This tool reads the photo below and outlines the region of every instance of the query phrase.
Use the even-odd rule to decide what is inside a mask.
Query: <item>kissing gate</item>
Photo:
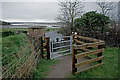
[[[41,46],[42,50],[41,48],[42,53],[41,51],[42,55],[43,55],[43,51],[47,51],[47,59],[51,59],[59,57],[64,55],[71,54],[72,54],[72,72],[74,75],[80,72],[82,72],[88,70],[92,68],[97,67],[101,65],[103,65],[102,59],[105,57],[102,55],[102,52],[104,52],[104,49],[105,45],[104,47],[105,42],[104,41],[91,38],[78,35],[75,35],[71,36],[63,36],[59,38],[51,39],[53,38],[45,38],[43,39],[48,41],[47,42],[46,44],[44,40],[44,44],[42,41],[42,48]],[[86,65],[90,65],[86,68],[83,69],[77,70],[81,67]],[[81,58],[88,59],[84,61],[80,61],[79,63],[79,59]],[[96,63],[97,62],[99,63]]]
[[[72,36],[63,36],[59,38],[55,38],[55,40],[54,40],[50,38],[50,42],[49,40],[50,44],[49,42],[50,48],[50,57],[51,59],[59,57],[64,55],[71,54],[72,54]]]

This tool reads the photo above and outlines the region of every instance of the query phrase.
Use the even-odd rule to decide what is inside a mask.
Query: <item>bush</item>
[[[83,28],[88,30],[89,31],[93,31],[91,30],[96,31],[94,30],[104,31],[105,27],[109,24],[110,20],[109,17],[102,14],[100,14],[95,11],[92,11],[88,12],[84,14],[83,15],[81,18],[77,18],[75,21],[75,25],[77,29],[78,28],[80,30],[79,28],[83,27]]]
[[[9,31],[5,31],[3,32],[2,33],[2,37],[6,37],[12,35],[16,34],[14,33],[16,32]]]

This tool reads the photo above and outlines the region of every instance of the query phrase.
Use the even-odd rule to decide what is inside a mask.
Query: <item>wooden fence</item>
[[[72,53],[72,72],[74,75],[81,72],[88,70],[92,68],[97,67],[103,64],[102,60],[104,57],[103,55],[102,57],[102,52],[104,52],[104,48],[103,47],[105,43],[104,41],[91,38],[87,37],[85,37],[77,35],[73,35],[73,44],[74,42],[73,46],[72,50],[73,48]],[[76,61],[80,58],[84,58],[87,57],[87,60],[83,61],[79,63]],[[81,68],[78,72],[78,68],[83,66],[88,65],[89,63],[89,67],[82,69]],[[100,64],[96,64],[91,66],[92,62],[93,64],[94,62],[98,62]],[[89,55],[96,55],[96,57],[94,58],[91,56]]]
[[[20,50],[20,53],[15,53],[19,51],[17,49],[16,52],[12,52],[6,55],[5,56],[3,52],[2,59],[2,69],[1,67],[0,72],[2,72],[2,76],[0,76],[0,79],[9,78],[27,78],[32,77],[33,72],[36,67],[37,67],[39,60],[39,58],[42,56],[43,57],[41,53],[42,52],[41,48],[42,50],[42,42],[43,44],[42,40],[43,42],[42,36],[40,36],[37,38],[33,37],[32,41],[31,42],[29,41],[28,40],[29,44],[27,48],[28,50],[29,48],[29,51],[23,48]]]

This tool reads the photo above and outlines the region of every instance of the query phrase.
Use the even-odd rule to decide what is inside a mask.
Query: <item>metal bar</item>
[[[50,39],[50,43],[49,41],[50,49],[49,47],[50,51],[50,60],[51,58],[51,37]]]
[[[13,62],[11,62],[10,64],[3,66],[3,69],[2,70],[4,70],[11,66],[16,60],[13,60]],[[29,51],[30,52],[30,51]],[[1,71],[1,70],[0,71]]]
[[[72,36],[70,36],[70,51],[72,55]]]
[[[54,48],[52,49],[57,49],[67,47],[71,45],[66,45],[68,46],[63,46]]]
[[[72,36],[63,36],[61,37],[66,37],[67,38]]]
[[[3,72],[3,76],[11,69],[23,58],[28,54],[26,54],[23,56],[11,67],[4,73]]]
[[[69,42],[71,40],[67,40],[67,41],[56,42],[52,44],[55,44],[60,43]]]
[[[52,53],[55,54],[56,54],[64,52],[70,51],[70,49],[66,50],[57,52]]]
[[[51,41],[52,43],[52,52],[51,57],[53,57],[53,40]]]
[[[65,55],[71,54],[72,53],[67,53],[65,54],[56,56],[51,59],[55,58]]]
[[[59,55],[51,58],[52,59],[59,57],[64,55]]]
[[[63,54],[65,55],[72,54],[70,53],[65,53],[67,54]]]

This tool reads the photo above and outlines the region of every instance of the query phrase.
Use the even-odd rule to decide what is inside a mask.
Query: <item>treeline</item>
[[[0,20],[0,25],[11,25],[11,23],[3,21]]]

